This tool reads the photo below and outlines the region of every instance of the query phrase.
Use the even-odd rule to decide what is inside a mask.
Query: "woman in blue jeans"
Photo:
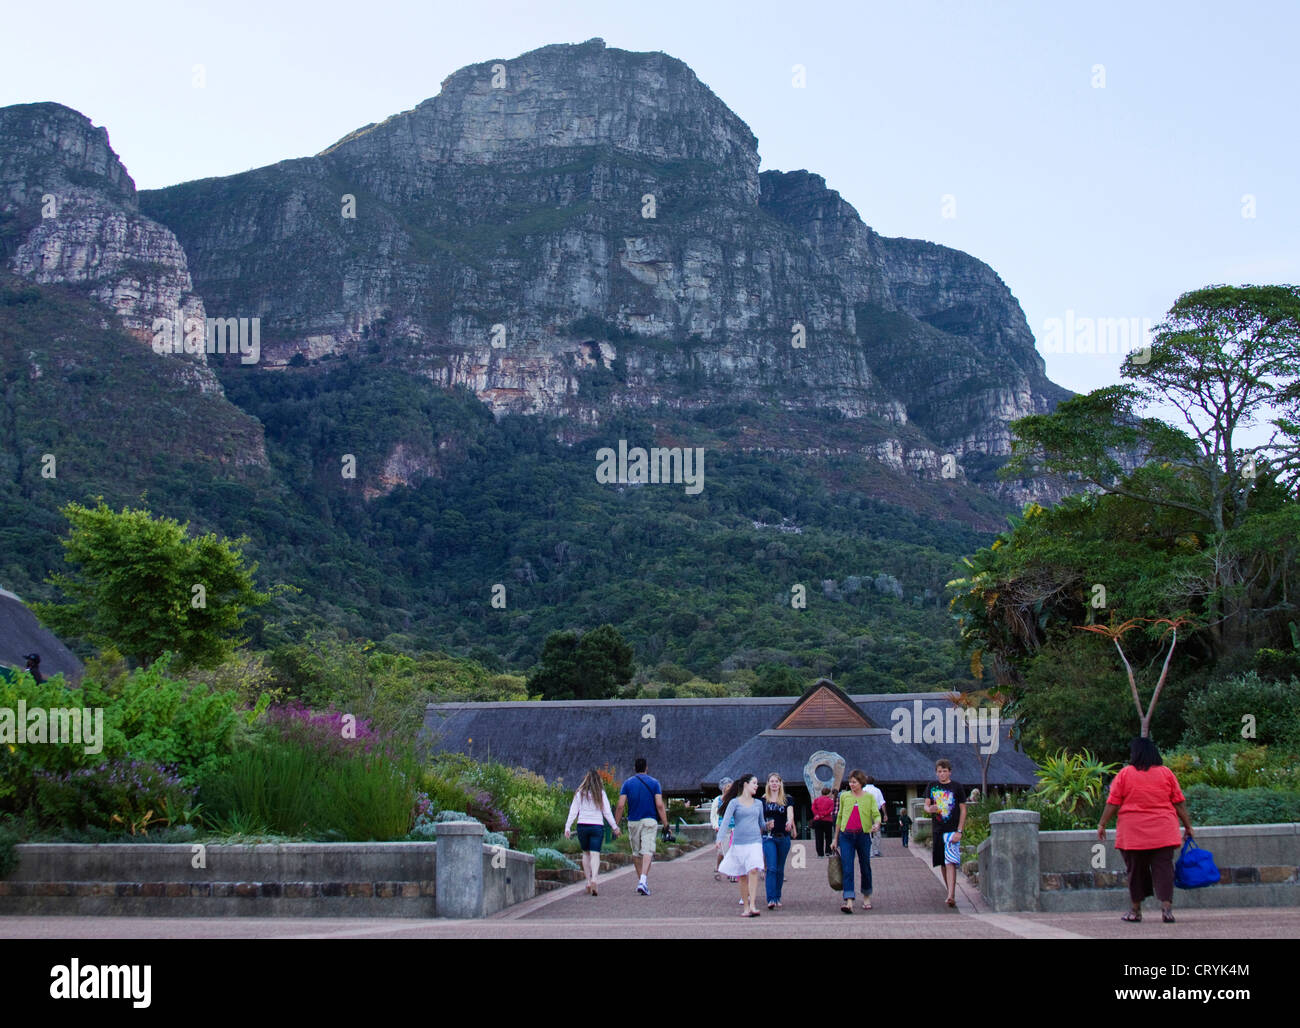
[[[831,849],[839,852],[843,875],[843,896],[842,913],[853,914],[854,906],[853,862],[855,853],[861,866],[862,906],[864,910],[872,909],[871,896],[870,845],[872,831],[881,820],[880,811],[873,795],[863,791],[868,779],[864,771],[855,768],[849,775],[849,790],[841,793]]]
[[[766,867],[766,893],[768,910],[780,908],[784,876],[784,868],[794,828],[794,808],[787,798],[781,777],[774,772],[769,775],[763,801],[763,814],[764,822],[763,845],[764,862]]]

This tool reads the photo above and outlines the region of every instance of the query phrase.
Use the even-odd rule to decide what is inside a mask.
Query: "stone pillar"
[[[485,833],[483,824],[476,822],[442,822],[437,825],[436,849],[436,916],[451,918],[479,918],[484,916],[483,842]]]
[[[990,831],[987,850],[980,857],[980,886],[982,895],[995,912],[1036,912],[1039,908],[1040,870],[1039,837],[1039,812],[1013,809],[995,812],[990,815]]]

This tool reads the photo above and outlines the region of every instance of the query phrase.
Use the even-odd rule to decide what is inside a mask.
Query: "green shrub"
[[[1184,788],[1190,817],[1194,826],[1212,825],[1290,823],[1295,821],[1300,804],[1300,791],[1263,788],[1223,789],[1204,784],[1196,784]]]
[[[1258,787],[1300,789],[1300,756],[1293,749],[1274,746],[1260,746],[1249,743],[1214,743],[1172,750],[1164,755],[1164,763],[1173,771],[1184,788],[1191,785],[1204,784],[1219,788],[1253,788]]]
[[[328,754],[308,742],[293,739],[268,740],[257,746],[234,754],[226,769],[204,780],[201,795],[217,820],[237,817],[280,834],[338,838],[356,841],[399,839],[407,835],[412,826],[416,779],[414,761],[404,753],[392,753],[376,745],[368,752],[359,744],[350,752]]]
[[[165,828],[164,808],[180,809],[192,798],[181,779],[164,768],[148,762],[111,760],[92,768],[81,768],[63,773],[39,772],[35,780],[34,808],[43,822],[74,829],[92,827],[141,835],[152,827]]]
[[[969,858],[974,856],[980,844],[989,836],[989,814],[998,811],[1012,809],[1037,811],[1040,816],[1039,831],[1055,831],[1096,829],[1104,803],[1104,795],[1090,803],[1081,803],[1071,811],[1035,791],[1002,795],[982,796],[979,802],[968,805],[962,847],[964,856]]]
[[[1287,682],[1265,678],[1253,671],[1210,682],[1187,699],[1184,709],[1186,727],[1182,739],[1184,747],[1210,743],[1238,743],[1243,741],[1242,731],[1253,725],[1254,736],[1245,738],[1258,744],[1277,744],[1290,747],[1300,746],[1300,710],[1295,701],[1300,692],[1300,679],[1293,677]]]
[[[126,752],[135,760],[156,762],[174,768],[186,784],[194,784],[204,773],[215,770],[228,757],[238,718],[236,707],[239,698],[234,690],[218,692],[205,685],[167,677],[167,663],[165,659],[132,673],[123,684],[119,696],[110,696],[92,684],[84,689],[88,701],[99,700],[106,706],[106,717],[124,737]]]
[[[38,708],[48,711],[73,707],[81,708],[90,706],[79,693],[66,688],[63,677],[59,674],[38,685],[28,673],[17,673],[12,679],[0,677],[0,710],[13,711],[13,740],[0,743],[0,809],[17,813],[26,809],[32,801],[37,777],[42,774],[60,775],[85,767],[95,766],[122,753],[122,737],[111,729],[108,717],[104,718],[104,739],[98,740],[101,752],[85,754],[86,744],[19,743],[16,722],[20,704],[25,704],[27,711]]]
[[[557,850],[546,847],[540,847],[532,851],[536,859],[536,868],[540,870],[545,869],[565,869],[572,870],[577,869],[579,865]]]
[[[20,840],[19,833],[7,824],[0,824],[0,879],[5,878],[16,869],[18,862],[18,856],[15,848]]]

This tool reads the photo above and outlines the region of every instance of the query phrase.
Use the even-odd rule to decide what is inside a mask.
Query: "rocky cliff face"
[[[0,246],[10,271],[37,284],[73,283],[116,314],[125,330],[144,343],[152,342],[154,319],[205,318],[204,304],[193,289],[184,250],[170,230],[139,213],[134,183],[110,146],[106,129],[94,127],[86,117],[59,104],[43,103],[0,108]],[[172,371],[204,392],[220,392],[220,384],[205,364],[205,354],[178,355]]]
[[[574,439],[619,408],[681,412],[726,402],[761,402],[775,412],[830,408],[864,424],[862,453],[913,474],[938,478],[945,454],[1005,455],[1009,420],[1051,407],[1068,393],[1048,381],[1020,306],[991,268],[963,253],[918,241],[880,237],[818,175],[762,173],[754,135],[683,63],[663,54],[621,52],[596,40],[469,66],[448,77],[436,98],[353,133],[318,155],[229,178],[190,183],[143,195],[144,209],[182,239],[208,304],[263,320],[264,359],[271,365],[374,349],[442,385],[468,387],[497,412],[560,414]]]
[[[447,387],[468,387],[496,413],[556,415],[563,439],[580,440],[620,410],[637,411],[661,424],[710,407],[745,405],[761,411],[734,445],[798,457],[854,454],[914,478],[962,477],[1008,453],[1010,420],[1054,407],[1068,393],[1048,381],[1020,306],[992,269],[966,254],[924,242],[881,237],[819,176],[803,171],[762,173],[755,136],[683,63],[661,53],[630,53],[593,40],[464,67],[415,108],[354,132],[314,157],[141,194],[140,201],[101,129],[57,104],[29,105],[0,112],[5,145],[0,177],[11,267],[35,281],[83,282],[137,334],[176,308],[210,313],[261,320],[261,375],[348,356],[376,358]],[[414,440],[393,438],[384,472],[365,485],[368,496],[434,472]],[[800,435],[795,420],[828,412],[848,421],[832,440]],[[60,195],[59,218],[38,218],[41,194]],[[1025,487],[984,486],[1017,502],[1031,495]]]

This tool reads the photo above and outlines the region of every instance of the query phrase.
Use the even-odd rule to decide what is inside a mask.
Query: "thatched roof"
[[[81,661],[56,637],[40,625],[35,616],[16,595],[0,588],[0,665],[22,669],[25,655],[35,652],[41,656],[40,669],[46,679],[62,672],[70,684],[79,682],[84,671]]]
[[[424,725],[434,749],[463,752],[527,768],[550,780],[576,785],[591,766],[612,765],[620,777],[631,773],[634,756],[646,756],[649,773],[660,780],[666,792],[683,795],[714,791],[719,778],[750,771],[763,775],[775,770],[790,784],[802,783],[804,763],[815,750],[828,749],[844,755],[849,768],[862,767],[880,783],[915,785],[931,781],[937,757],[952,759],[955,779],[969,785],[981,779],[976,747],[971,744],[895,743],[890,733],[895,709],[950,709],[947,693],[839,695],[856,706],[874,727],[774,730],[773,726],[787,721],[818,689],[816,685],[802,697],[470,703],[429,704]],[[1006,739],[1004,725],[999,746],[990,763],[988,782],[995,785],[1030,786],[1035,783],[1034,764]]]

